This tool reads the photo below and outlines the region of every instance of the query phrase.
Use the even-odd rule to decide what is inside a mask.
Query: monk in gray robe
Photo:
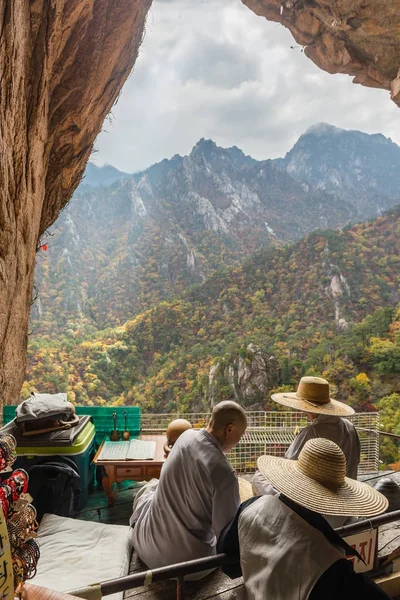
[[[360,441],[354,425],[344,417],[354,415],[354,410],[343,402],[336,401],[330,397],[329,383],[324,379],[316,377],[303,377],[296,392],[272,394],[272,399],[280,404],[306,413],[309,424],[302,430],[289,447],[285,455],[286,459],[297,460],[302,448],[308,440],[316,438],[323,438],[331,440],[340,447],[346,457],[346,476],[357,480],[357,472],[360,459]],[[254,496],[278,494],[258,469],[255,474],[252,481]],[[340,527],[346,522],[347,517],[326,517],[332,527]]]
[[[225,455],[239,442],[247,427],[247,419],[244,411],[236,402],[226,401],[220,403],[214,408],[208,426],[201,430],[188,430],[181,434],[172,449],[162,469],[159,481],[151,482],[135,502],[130,524],[132,528],[131,541],[141,560],[151,569],[193,559],[211,556],[216,552],[217,538],[222,530],[235,514],[240,504],[239,489],[237,475]]]

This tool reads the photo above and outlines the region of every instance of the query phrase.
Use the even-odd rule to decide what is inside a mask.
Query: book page
[[[129,450],[127,451],[126,458],[128,460],[150,460],[154,459],[156,447],[156,441],[135,440],[131,440]]]
[[[97,460],[126,460],[127,454],[129,450],[130,445],[130,441],[124,441],[114,442],[106,440],[103,445],[101,452]]]

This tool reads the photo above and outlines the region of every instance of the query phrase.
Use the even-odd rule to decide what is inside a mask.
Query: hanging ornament
[[[47,251],[48,247],[45,243],[44,245],[41,246],[41,248],[43,251]]]

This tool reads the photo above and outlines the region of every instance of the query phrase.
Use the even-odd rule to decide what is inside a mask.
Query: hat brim
[[[338,488],[329,488],[302,473],[298,466],[298,461],[270,456],[260,456],[257,462],[258,468],[274,488],[298,504],[318,513],[334,516],[354,516],[371,517],[382,513],[389,507],[387,498],[368,485],[346,477],[343,485]]]
[[[238,477],[238,478],[240,501],[243,502],[249,499],[254,496],[252,485],[250,482],[240,477]]]
[[[296,392],[293,393],[276,393],[271,396],[272,400],[280,404],[303,412],[307,412],[315,414],[324,414],[344,417],[353,415],[355,413],[354,409],[342,402],[332,399],[331,398],[327,404],[315,404],[310,402],[305,399],[298,396]]]

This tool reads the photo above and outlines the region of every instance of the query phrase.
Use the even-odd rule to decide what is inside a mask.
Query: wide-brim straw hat
[[[344,417],[353,415],[355,411],[349,406],[330,397],[329,383],[324,379],[317,377],[302,377],[296,392],[291,393],[287,392],[272,394],[271,399],[280,404],[300,411],[318,414],[324,414]]]
[[[238,478],[240,501],[243,502],[249,499],[254,496],[252,485],[249,481],[245,480],[244,478],[238,477]]]
[[[388,508],[388,500],[379,492],[366,484],[346,477],[346,459],[341,449],[333,442],[324,438],[315,438],[306,442],[296,461],[272,456],[261,456],[257,462],[258,468],[274,488],[298,504],[318,513],[335,516],[350,516],[371,517],[382,513]]]

